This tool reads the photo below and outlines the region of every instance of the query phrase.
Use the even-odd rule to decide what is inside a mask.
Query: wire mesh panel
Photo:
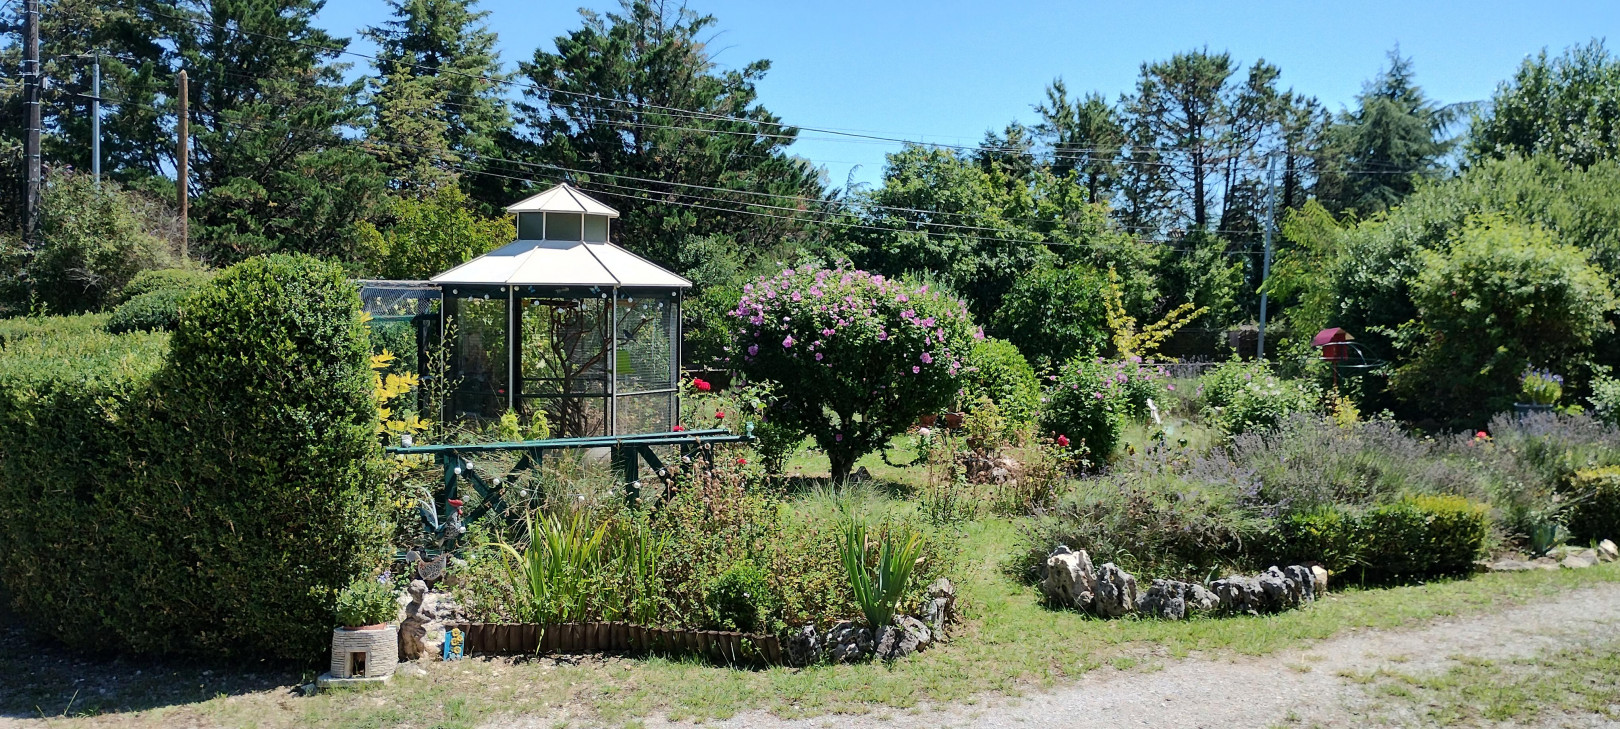
[[[617,405],[616,418],[617,434],[629,434],[669,432],[675,423],[675,392],[662,392],[618,396],[615,401]]]
[[[675,386],[675,347],[678,335],[678,307],[670,295],[620,293],[614,334],[617,338],[616,359],[616,393],[621,395],[642,392],[667,390]]]
[[[389,317],[409,317],[433,311],[442,297],[440,288],[434,283],[422,281],[359,280],[355,282],[359,287],[364,311],[375,319]]]
[[[507,410],[509,379],[507,300],[504,296],[492,295],[488,298],[458,298],[452,313],[454,375],[457,381],[450,410],[455,417],[497,418]]]
[[[607,397],[565,396],[527,396],[520,401],[520,410],[524,417],[532,417],[533,413],[543,412],[550,427],[552,438],[603,436],[608,434]]]

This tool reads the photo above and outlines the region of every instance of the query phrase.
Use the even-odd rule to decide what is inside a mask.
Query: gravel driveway
[[[1394,631],[1361,631],[1264,658],[1163,660],[1146,669],[1093,671],[1071,686],[1020,698],[987,697],[970,705],[949,705],[859,716],[843,715],[786,721],[762,712],[743,713],[725,721],[704,723],[704,727],[820,728],[855,729],[862,727],[1109,727],[1252,727],[1282,724],[1358,727],[1368,723],[1359,710],[1367,704],[1365,692],[1342,674],[1370,672],[1382,668],[1417,674],[1445,670],[1460,656],[1494,659],[1525,657],[1614,636],[1620,617],[1620,584],[1608,584],[1572,591],[1555,600],[1506,609],[1494,614],[1444,620],[1414,629]],[[666,722],[648,721],[647,726],[673,726]]]

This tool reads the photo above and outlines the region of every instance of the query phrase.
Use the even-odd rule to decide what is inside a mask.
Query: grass
[[[958,586],[966,623],[949,644],[892,665],[819,666],[806,669],[737,670],[684,660],[619,658],[466,660],[458,663],[429,664],[426,676],[399,675],[391,686],[370,692],[292,698],[284,687],[213,698],[198,693],[186,703],[102,717],[123,725],[194,723],[271,727],[316,725],[336,727],[471,727],[503,714],[619,724],[655,714],[694,720],[726,717],[747,709],[764,709],[785,717],[906,710],[927,702],[967,701],[985,692],[1017,694],[1054,685],[1100,667],[1142,671],[1194,652],[1230,655],[1263,655],[1304,645],[1352,628],[1394,628],[1444,616],[1478,613],[1556,593],[1586,583],[1620,581],[1620,563],[1579,570],[1480,575],[1472,579],[1375,590],[1348,589],[1334,592],[1308,609],[1272,616],[1162,622],[1149,620],[1104,621],[1040,606],[1032,589],[1007,577],[1002,566],[1016,527],[1006,519],[987,519],[962,526],[965,557]],[[0,698],[0,709],[14,716],[59,715],[72,693],[72,674],[63,673],[57,685],[28,693],[39,709]],[[0,674],[30,676],[29,656],[0,651]],[[71,712],[117,711],[118,701],[100,697],[94,704],[77,703]]]
[[[1378,698],[1386,711],[1397,706],[1429,723],[1446,726],[1504,722],[1517,724],[1554,723],[1559,715],[1620,721],[1620,640],[1611,639],[1600,644],[1583,646],[1529,658],[1498,661],[1462,656],[1456,665],[1443,672],[1421,676],[1383,669],[1367,676],[1369,692]]]

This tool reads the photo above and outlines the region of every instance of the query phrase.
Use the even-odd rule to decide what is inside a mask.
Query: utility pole
[[[96,187],[100,188],[101,178],[101,69],[99,51],[94,56],[92,92],[92,172]]]
[[[24,0],[24,41],[22,67],[26,124],[25,157],[26,181],[23,230],[25,249],[30,252],[38,250],[39,222],[42,191],[41,118],[41,77],[39,35],[40,0]]]
[[[180,70],[178,77],[178,123],[177,186],[180,226],[180,255],[182,260],[188,259],[189,237],[189,194],[188,187],[189,145],[188,80],[186,71]]]
[[[1267,172],[1267,181],[1268,187],[1266,223],[1264,229],[1264,243],[1262,269],[1261,296],[1260,300],[1257,339],[1257,360],[1265,361],[1265,331],[1267,319],[1268,298],[1266,288],[1269,277],[1269,269],[1271,264],[1275,215],[1275,154],[1268,155]]]

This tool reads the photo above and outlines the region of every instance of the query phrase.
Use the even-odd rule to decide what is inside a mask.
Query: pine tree
[[[556,52],[537,49],[531,61],[520,64],[520,72],[531,85],[520,108],[527,134],[519,150],[526,158],[579,172],[558,172],[552,181],[565,176],[614,205],[622,215],[613,232],[617,241],[661,263],[675,266],[683,241],[694,236],[727,235],[747,251],[806,236],[805,221],[793,208],[816,206],[823,193],[819,171],[785,150],[798,133],[757,103],[756,84],[769,69],[769,61],[756,61],[732,71],[719,71],[701,34],[716,21],[673,3],[625,0],[620,12],[603,15],[583,10],[584,26],[555,39]],[[764,197],[632,180],[628,177],[773,195]]]
[[[1443,136],[1455,113],[1429,100],[1414,80],[1411,59],[1400,56],[1398,49],[1389,53],[1389,66],[1373,79],[1356,99],[1357,107],[1341,113],[1329,132],[1319,195],[1324,205],[1336,213],[1351,212],[1365,217],[1394,207],[1415,189],[1421,179],[1439,174],[1442,160],[1453,144]]]
[[[396,149],[387,163],[400,188],[432,187],[443,182],[446,176],[459,177],[464,190],[492,205],[504,204],[501,182],[484,175],[459,175],[453,167],[479,171],[490,167],[481,156],[499,156],[512,131],[512,110],[507,94],[508,74],[503,73],[494,33],[485,23],[488,11],[476,10],[477,0],[389,0],[394,18],[362,32],[378,45],[371,107],[377,121],[369,134],[382,146],[393,145]],[[409,158],[427,155],[441,161]]]
[[[1050,145],[1052,157],[1051,171],[1060,178],[1076,171],[1081,176],[1090,201],[1103,202],[1110,199],[1119,174],[1118,162],[1125,140],[1124,129],[1116,109],[1099,94],[1091,93],[1080,99],[1070,99],[1064,80],[1058,78],[1046,90],[1046,101],[1035,108],[1042,120],[1036,129]]]
[[[190,80],[193,145],[194,232],[205,255],[221,262],[269,251],[298,251],[316,255],[353,258],[354,223],[370,214],[382,197],[384,182],[378,162],[348,135],[362,124],[366,114],[358,99],[363,81],[345,82],[344,65],[333,62],[348,43],[312,26],[320,0],[184,0],[173,14],[164,14]]]

